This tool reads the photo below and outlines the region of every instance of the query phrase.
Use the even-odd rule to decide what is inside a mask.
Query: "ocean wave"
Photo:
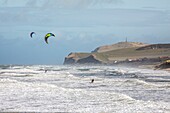
[[[163,73],[156,71],[145,70],[139,69],[134,70],[129,68],[117,68],[110,66],[91,66],[78,67],[74,66],[70,67],[60,66],[37,66],[20,66],[23,68],[18,69],[17,65],[16,68],[0,69],[0,111],[10,110],[13,111],[28,111],[33,110],[38,111],[38,110],[50,112],[60,111],[69,112],[122,112],[132,113],[139,112],[147,112],[151,113],[156,111],[165,112],[169,111],[169,82],[164,80],[170,80],[167,77],[168,73]],[[52,69],[45,73],[43,69],[48,69]],[[93,78],[95,82],[90,83]]]
[[[90,69],[76,69],[79,71],[90,71]]]
[[[154,82],[152,83],[161,82],[170,82],[170,79],[157,78],[148,78],[144,80],[147,82]]]
[[[32,72],[0,72],[0,76],[9,76],[18,77],[22,77],[33,76],[37,74],[38,73]]]
[[[7,79],[0,79],[0,83],[6,84],[9,83],[15,83],[19,81],[15,80],[12,80],[14,79],[5,78]]]
[[[8,69],[12,67],[9,65],[0,65],[0,69]]]

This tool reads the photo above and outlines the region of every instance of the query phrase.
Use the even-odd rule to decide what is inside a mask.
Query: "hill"
[[[65,59],[64,64],[83,64],[87,63],[100,64],[116,64],[134,62],[143,62],[147,63],[152,62],[162,62],[160,61],[169,59],[170,53],[170,44],[153,44],[147,45],[142,43],[136,42],[129,42],[131,43],[124,42],[120,42],[116,44],[114,44],[109,46],[103,46],[99,47],[92,52],[90,53],[72,53],[68,55]],[[157,47],[158,48],[153,48],[153,47]],[[106,47],[107,47],[109,48],[107,49]]]
[[[91,52],[100,52],[98,53],[103,52],[114,50],[122,49],[127,48],[138,47],[142,47],[148,45],[143,43],[137,42],[120,42],[115,44],[109,45],[101,46],[97,48],[93,51]]]

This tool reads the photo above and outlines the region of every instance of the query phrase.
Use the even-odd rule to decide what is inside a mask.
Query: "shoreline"
[[[160,69],[162,68],[157,68],[155,67],[163,63],[159,62],[149,63],[143,63],[139,62],[141,63],[135,62],[131,63],[126,63],[112,64],[97,64],[91,63],[77,64],[64,64],[62,65],[71,66],[107,66],[122,67],[136,68],[143,69],[147,69],[165,71],[170,72],[170,68]]]

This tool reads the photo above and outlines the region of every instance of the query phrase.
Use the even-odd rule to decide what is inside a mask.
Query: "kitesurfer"
[[[92,79],[91,82],[92,84],[94,81],[94,79]]]
[[[48,70],[45,70],[45,74],[47,71]]]

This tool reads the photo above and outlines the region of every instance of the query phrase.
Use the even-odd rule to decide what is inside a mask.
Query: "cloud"
[[[21,0],[1,0],[1,4],[0,7],[35,7],[52,8],[67,8],[65,9],[70,8],[90,8],[88,7],[92,8],[94,7],[103,8],[108,5],[110,6],[111,5],[119,4],[123,2],[122,0],[23,0],[25,1]]]
[[[42,10],[47,9],[84,9],[88,8],[93,9],[113,9],[117,8],[122,9],[147,9],[158,10],[162,9],[166,10],[166,9],[170,10],[169,3],[170,5],[170,1],[168,0],[131,0],[1,0],[0,3],[0,7],[18,7],[41,8]]]

